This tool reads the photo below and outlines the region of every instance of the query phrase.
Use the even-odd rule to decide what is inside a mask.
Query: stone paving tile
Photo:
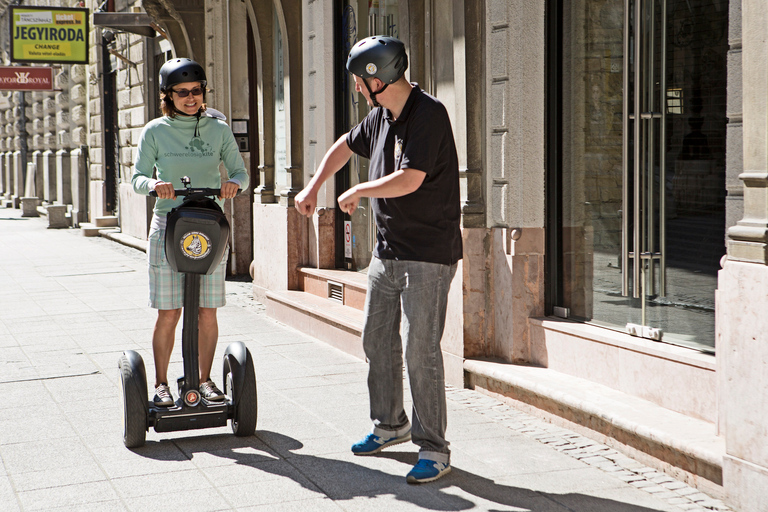
[[[309,511],[318,512],[340,512],[346,509],[329,498],[325,497],[298,501],[293,501],[282,503],[274,503],[260,506],[239,508],[239,512],[305,512]]]
[[[653,496],[638,490],[623,486],[613,488],[594,490],[587,495],[581,494],[569,494],[562,497],[559,502],[567,505],[569,510],[583,510],[591,512],[677,512],[681,510],[675,505],[661,502]]]
[[[217,490],[226,500],[234,508],[275,503],[280,503],[288,501],[311,500],[325,496],[315,485],[305,478],[299,476],[295,478],[283,478],[260,482],[255,482],[246,486],[233,486],[219,485]]]
[[[605,489],[623,487],[623,483],[614,479],[610,476],[594,468],[584,467],[576,469],[553,470],[531,473],[522,473],[495,479],[495,484],[525,489],[539,493],[563,494],[572,493],[584,493],[588,494],[597,489]]]
[[[56,507],[48,510],[47,512],[89,512],[95,508],[96,508],[101,512],[124,512],[129,510],[126,504],[121,500],[113,500],[109,501],[102,501],[98,502],[97,506],[89,506],[65,505],[61,507]]]
[[[95,462],[79,461],[76,466],[61,467],[54,465],[38,471],[31,471],[15,474],[10,477],[16,492],[24,492],[73,485],[106,481],[107,477],[99,466]]]
[[[212,512],[228,510],[234,510],[233,504],[222,494],[221,490],[198,489],[194,488],[188,489],[170,489],[168,493],[163,496],[159,507],[159,500],[157,496],[142,496],[123,501],[126,508],[133,512],[145,512],[159,509],[165,512],[188,512],[192,510],[199,512]]]
[[[66,506],[71,507],[91,507],[99,510],[101,502],[108,502],[115,501],[118,497],[110,481],[101,481],[41,489],[16,493],[24,511],[49,510],[56,507]]]

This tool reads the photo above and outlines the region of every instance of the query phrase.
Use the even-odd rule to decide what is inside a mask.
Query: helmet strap
[[[375,92],[373,92],[368,83],[367,80],[363,79],[363,83],[365,84],[374,107],[379,107],[381,106],[377,100],[376,96],[381,93],[387,88],[389,84],[384,84],[382,88]]]

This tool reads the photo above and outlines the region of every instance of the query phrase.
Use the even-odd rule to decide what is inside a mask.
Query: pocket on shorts
[[[164,240],[165,230],[157,230],[157,229],[150,232],[148,239],[147,256],[149,265],[157,267],[165,265],[166,261],[165,252],[165,245]]]

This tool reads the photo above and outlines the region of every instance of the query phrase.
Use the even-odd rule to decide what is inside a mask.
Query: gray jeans
[[[369,361],[368,382],[371,418],[374,423],[374,433],[386,437],[405,434],[410,426],[403,404],[403,346],[400,333],[402,316],[402,331],[405,342],[405,355],[413,403],[412,441],[421,448],[419,457],[449,464],[450,451],[445,436],[447,417],[443,361],[440,344],[445,324],[448,291],[458,266],[414,261],[383,260],[373,257],[368,270],[368,291],[365,306],[365,323],[362,337],[364,350]]]

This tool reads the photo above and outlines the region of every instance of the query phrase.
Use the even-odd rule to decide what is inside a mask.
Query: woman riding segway
[[[174,188],[179,188],[181,178],[187,176],[195,187],[220,188],[219,207],[225,199],[234,197],[240,189],[248,188],[249,177],[232,132],[217,112],[206,110],[205,99],[207,81],[204,68],[190,58],[175,58],[161,66],[159,77],[162,117],[150,121],[141,133],[132,181],[133,188],[137,193],[147,195],[153,190],[157,196],[149,234],[148,253],[150,294],[149,305],[159,311],[153,334],[153,350],[155,365],[155,389],[154,404],[159,407],[172,407],[175,402],[168,383],[167,373],[184,299],[184,276],[170,267],[165,255],[166,218],[171,209],[181,204],[181,198],[175,196]],[[226,255],[212,274],[202,276],[200,287],[199,316],[199,390],[202,398],[210,402],[223,402],[226,396],[211,379],[210,374],[218,337],[217,308],[225,305]],[[229,180],[221,184],[220,163],[226,168]]]

